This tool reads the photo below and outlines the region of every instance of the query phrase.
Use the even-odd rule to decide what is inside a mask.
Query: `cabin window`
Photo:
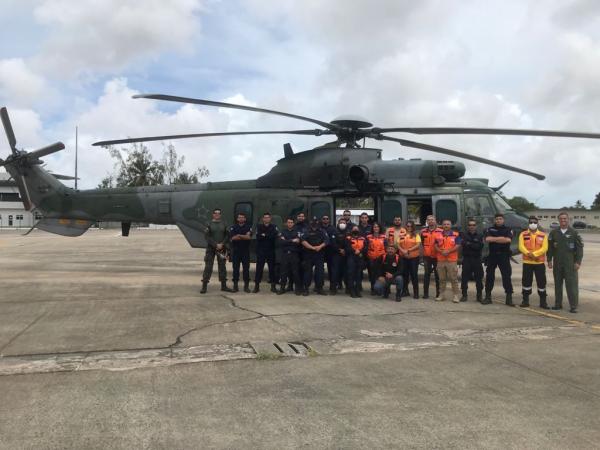
[[[243,213],[246,215],[246,219],[248,223],[253,223],[253,206],[251,202],[239,202],[235,204],[234,213],[234,220],[236,220],[239,213]]]
[[[396,200],[384,200],[382,204],[382,215],[381,219],[382,225],[387,227],[392,225],[394,217],[398,216],[402,217],[402,205],[400,201]]]
[[[13,215],[9,215],[8,218],[8,226],[13,226]]]
[[[456,224],[458,218],[457,207],[457,203],[453,200],[442,199],[436,202],[436,216],[439,223],[446,219],[451,220],[453,224]]]
[[[331,210],[329,202],[323,201],[318,201],[311,204],[311,214],[310,218],[315,217],[319,219],[325,215],[329,216],[331,219]]]
[[[465,212],[467,217],[490,216],[494,216],[494,210],[490,200],[487,196],[465,196]]]

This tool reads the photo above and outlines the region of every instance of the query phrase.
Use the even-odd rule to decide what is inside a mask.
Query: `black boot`
[[[397,302],[401,302],[402,296],[401,292],[396,291],[395,300]]]
[[[483,305],[487,305],[492,303],[491,294],[492,293],[486,292],[485,297],[482,302]]]
[[[232,292],[234,292],[234,293],[239,291],[238,285],[238,281],[234,281],[233,283],[233,287]]]
[[[325,296],[328,294],[322,289],[324,288],[321,287],[317,288],[315,292],[319,295]]]
[[[540,298],[540,308],[545,309],[550,309],[547,303],[547,296],[545,292],[542,292],[538,291]]]
[[[254,290],[253,288],[252,293],[258,293],[259,291],[259,287],[260,283],[256,283],[255,281]]]
[[[348,289],[350,294],[349,294],[351,298],[357,298],[357,289],[351,288],[346,288]]]
[[[385,287],[385,288],[383,296],[384,299],[389,299],[390,293],[390,287],[388,286],[389,287]]]
[[[333,283],[330,283],[329,295],[337,295],[337,284]]]
[[[515,306],[512,301],[512,293],[507,293],[506,295],[505,302],[506,306],[514,307]]]
[[[309,291],[308,288],[305,288],[302,293],[303,296],[307,296],[309,295]]]
[[[244,292],[246,293],[250,293],[251,291],[249,285],[249,281],[245,281],[244,284]]]
[[[523,292],[523,299],[521,305],[520,303],[520,307],[529,307],[529,300],[530,294],[528,293]]]
[[[221,284],[221,291],[226,292],[233,292],[232,289],[231,289],[227,286],[226,281],[222,281]]]
[[[204,281],[202,283],[202,287],[200,291],[201,294],[203,294],[207,293],[207,288],[208,282]]]
[[[476,297],[476,301],[480,303],[482,303],[483,300],[482,295],[482,291],[477,291]]]
[[[462,297],[460,298],[460,302],[466,302],[468,300],[467,291],[462,291]]]
[[[286,283],[282,283],[280,286],[280,288],[278,292],[277,290],[277,295],[282,295],[286,293],[287,292],[286,287]]]
[[[271,283],[271,292],[276,293],[277,291],[276,287],[276,283]]]

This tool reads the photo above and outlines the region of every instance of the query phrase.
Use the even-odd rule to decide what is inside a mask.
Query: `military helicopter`
[[[543,175],[477,156],[446,148],[388,136],[392,133],[425,135],[454,134],[542,136],[599,139],[600,134],[563,131],[479,128],[411,127],[377,128],[367,120],[357,116],[341,116],[329,122],[279,111],[222,102],[158,94],[133,96],[140,98],[236,109],[282,116],[311,123],[319,128],[297,130],[224,132],[142,137],[95,142],[95,146],[217,136],[285,134],[294,135],[335,136],[334,141],[310,150],[295,153],[290,144],[283,144],[283,156],[269,172],[257,179],[194,184],[82,190],[74,190],[59,182],[56,175],[43,169],[41,158],[64,149],[64,145],[59,142],[31,152],[16,149],[16,140],[6,108],[0,109],[1,117],[12,153],[7,159],[0,162],[16,181],[25,208],[42,216],[33,227],[63,236],[80,236],[96,221],[116,221],[122,223],[122,235],[127,237],[132,223],[176,224],[192,247],[206,247],[205,228],[214,208],[222,208],[225,221],[231,224],[237,213],[244,212],[253,224],[265,210],[272,214],[275,223],[281,225],[283,219],[303,211],[311,217],[331,216],[340,202],[349,198],[372,198],[374,220],[388,226],[396,216],[413,219],[419,224],[424,224],[426,215],[434,213],[438,218],[449,218],[460,228],[468,218],[475,218],[483,228],[492,224],[495,212],[505,213],[506,225],[518,230],[527,227],[527,219],[516,213],[498,193],[500,187],[490,187],[486,179],[465,178],[465,164],[456,161],[410,159],[382,160],[382,149],[365,147],[366,140],[391,141],[401,145],[486,164],[543,180]]]

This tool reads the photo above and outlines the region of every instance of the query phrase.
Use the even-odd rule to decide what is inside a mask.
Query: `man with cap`
[[[496,268],[499,268],[501,274],[503,287],[506,295],[505,304],[508,306],[515,306],[512,301],[513,288],[511,279],[512,271],[510,263],[511,251],[510,247],[512,241],[513,233],[511,229],[504,225],[504,215],[500,213],[496,213],[494,226],[487,228],[485,235],[485,240],[489,245],[489,251],[487,263],[485,287],[485,297],[482,304],[491,304],[491,293],[494,286]]]
[[[212,275],[215,256],[217,258],[218,268],[218,276],[221,283],[221,290],[225,292],[231,292],[231,290],[226,284],[226,254],[225,254],[228,237],[228,228],[221,218],[222,212],[220,208],[215,208],[212,213],[212,219],[206,227],[205,234],[207,245],[204,261],[205,261],[205,267],[203,272],[201,294],[207,293],[207,286]]]
[[[309,289],[313,276],[313,268],[314,274],[315,292],[320,295],[328,295],[323,291],[324,277],[324,272],[325,248],[329,243],[327,235],[321,227],[318,219],[314,216],[309,226],[301,237],[301,241],[303,248],[303,253],[302,260],[304,266],[303,268],[304,284],[303,295],[306,296],[309,294]]]

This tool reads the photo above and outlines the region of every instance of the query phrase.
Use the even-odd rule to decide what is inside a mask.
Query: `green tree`
[[[586,208],[582,201],[581,200],[577,200],[575,204],[570,208],[574,209],[585,210]]]
[[[182,170],[185,160],[183,156],[179,157],[173,144],[164,147],[163,154],[160,161],[154,160],[147,147],[142,144],[134,143],[128,148],[116,148],[112,146],[105,147],[115,162],[113,174],[109,174],[99,183],[98,188],[145,186],[165,184],[185,184],[198,183],[200,179],[207,177],[211,172],[204,166],[191,173]]]
[[[522,213],[529,211],[532,211],[539,208],[532,202],[531,202],[524,197],[520,196],[514,196],[516,197],[506,199],[510,206],[516,211]]]
[[[600,209],[600,191],[596,196],[592,204],[590,209],[594,209],[596,210]]]

